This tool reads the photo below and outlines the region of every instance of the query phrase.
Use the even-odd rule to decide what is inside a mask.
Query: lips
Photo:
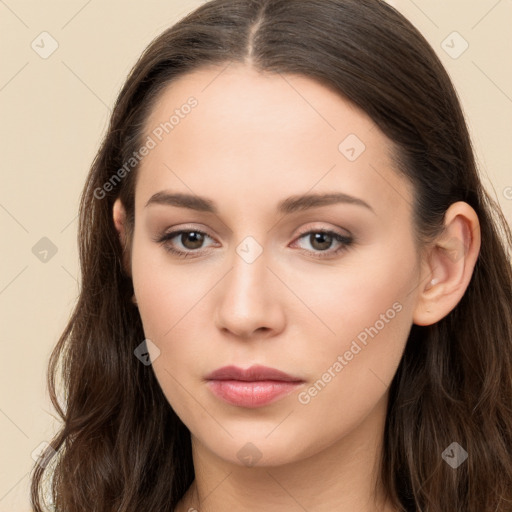
[[[210,390],[217,398],[236,406],[248,408],[260,407],[274,402],[291,393],[305,381],[276,369],[258,365],[246,369],[233,366],[228,366],[217,369],[206,376],[207,384]]]
[[[206,376],[206,380],[234,380],[250,382],[251,381],[266,381],[270,380],[288,382],[302,382],[302,380],[287,374],[279,370],[263,366],[258,365],[245,369],[234,366],[228,366],[217,369]]]

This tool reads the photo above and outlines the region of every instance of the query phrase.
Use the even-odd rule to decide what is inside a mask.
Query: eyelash
[[[340,247],[334,251],[330,250],[322,251],[313,251],[302,249],[301,250],[318,259],[324,259],[331,258],[344,252],[352,245],[354,241],[352,237],[342,235],[334,231],[325,229],[313,229],[300,234],[297,238],[297,241],[309,235],[320,233],[331,236],[334,241],[339,243]],[[201,250],[193,250],[183,251],[175,248],[167,243],[172,239],[183,234],[190,233],[196,233],[212,239],[208,234],[203,231],[194,229],[182,229],[172,232],[166,233],[154,240],[157,243],[161,244],[166,251],[180,258],[186,258],[193,254],[197,253]]]

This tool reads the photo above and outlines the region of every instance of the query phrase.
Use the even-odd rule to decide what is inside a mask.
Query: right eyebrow
[[[218,212],[216,207],[212,201],[206,198],[189,194],[177,193],[172,194],[164,191],[162,191],[153,195],[148,201],[145,206],[146,207],[153,204],[174,206],[217,214]]]

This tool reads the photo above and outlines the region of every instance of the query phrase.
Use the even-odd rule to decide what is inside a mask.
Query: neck
[[[192,449],[195,473],[195,480],[177,507],[177,512],[217,512],[228,510],[249,512],[265,510],[280,511],[337,512],[391,512],[395,510],[386,501],[380,481],[380,462],[387,400],[383,400],[362,423],[354,427],[350,434],[309,457],[278,466],[252,467],[240,466],[220,458],[192,435]]]

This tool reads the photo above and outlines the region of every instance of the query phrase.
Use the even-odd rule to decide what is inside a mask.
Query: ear
[[[117,198],[113,206],[113,219],[116,230],[118,233],[120,242],[123,252],[123,267],[126,273],[131,277],[131,270],[130,257],[128,245],[128,240],[126,220],[126,211],[124,206],[119,198]]]
[[[413,316],[413,322],[418,325],[432,325],[450,313],[456,306],[463,296],[469,284],[479,253],[481,240],[478,216],[472,207],[464,202],[456,202],[449,207],[445,214],[443,233],[437,238],[424,256],[423,264],[425,268],[422,275],[427,276],[426,282],[422,282]]]

